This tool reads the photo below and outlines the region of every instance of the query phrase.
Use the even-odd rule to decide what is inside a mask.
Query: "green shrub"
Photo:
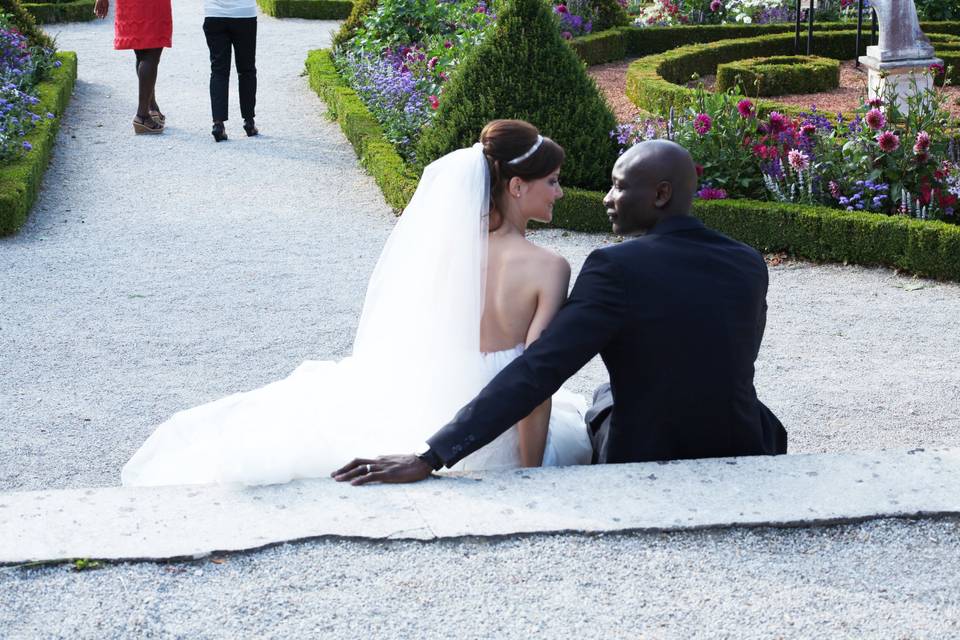
[[[333,38],[332,44],[334,48],[338,48],[354,36],[358,28],[362,26],[365,16],[376,8],[379,0],[355,0],[351,12]]]
[[[615,118],[579,59],[558,33],[550,8],[541,0],[515,0],[506,5],[490,35],[463,60],[460,68],[447,85],[439,111],[430,126],[424,131],[418,146],[418,160],[425,164],[455,149],[473,145],[486,122],[499,118],[519,118],[531,122],[565,148],[567,155],[563,175],[566,182],[580,187],[600,188],[606,185],[617,151],[608,133],[616,126]]]
[[[840,80],[840,68],[839,61],[815,56],[774,56],[747,59],[718,65],[716,79],[716,90],[723,92],[732,89],[751,97],[765,97],[792,94],[815,93],[837,88]]]
[[[635,57],[659,54],[684,45],[777,34],[793,33],[794,25],[789,23],[751,24],[693,25],[642,28],[631,26],[618,28],[574,39],[570,44],[589,66],[622,59],[629,56]],[[848,31],[854,28],[852,23],[816,23],[814,35],[813,54],[824,55],[819,48],[819,39],[823,34],[835,31]],[[960,21],[924,22],[920,26],[926,34],[936,33],[960,35]],[[791,41],[791,48],[784,55],[794,54]],[[864,46],[870,34],[865,31]],[[806,41],[801,38],[801,48]],[[846,57],[852,59],[852,54]]]
[[[346,18],[353,9],[353,3],[349,0],[257,0],[260,7],[266,14],[279,18],[298,18],[324,20],[337,20]]]
[[[626,95],[641,109],[663,116],[686,107],[694,99],[695,91],[685,86],[693,76],[704,76],[716,73],[719,64],[762,56],[790,56],[793,51],[793,34],[775,34],[758,37],[727,40],[706,44],[689,45],[637,60],[628,67],[626,81]],[[819,34],[817,41],[818,55],[838,60],[850,59],[855,43],[855,31],[836,31]],[[779,104],[770,100],[760,100],[755,103],[760,114],[775,110],[794,116],[809,108]],[[929,37],[936,47],[938,42],[946,41],[948,36],[933,34]]]
[[[630,19],[626,12],[617,0],[593,0],[592,5],[595,15],[592,26],[593,32],[598,32],[610,29],[616,27],[622,27],[630,24]]]
[[[0,168],[0,235],[12,234],[20,228],[27,218],[34,202],[53,148],[61,117],[70,99],[77,72],[77,58],[74,52],[62,52],[57,54],[57,59],[62,63],[60,67],[52,70],[51,78],[37,86],[36,94],[40,101],[34,108],[35,113],[51,112],[55,115],[55,119],[42,118],[26,139],[33,147],[31,151],[14,161]]]
[[[93,20],[95,18],[94,11],[95,0],[74,0],[59,2],[38,2],[22,3],[23,8],[33,16],[36,22],[42,24],[66,22],[76,22]]]
[[[24,8],[18,0],[0,0],[0,13],[6,14],[13,25],[34,45],[52,49],[54,46],[53,40],[38,27],[36,22],[32,15]]]

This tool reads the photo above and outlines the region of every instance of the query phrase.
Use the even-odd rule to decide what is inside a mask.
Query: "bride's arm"
[[[556,260],[551,260],[540,275],[544,280],[542,286],[538,287],[538,296],[537,307],[532,321],[528,329],[525,343],[527,347],[537,339],[553,318],[567,297],[570,274],[570,266],[563,257],[556,256]],[[550,397],[518,423],[519,445],[521,465],[525,467],[534,467],[541,466],[544,454],[552,403]]]

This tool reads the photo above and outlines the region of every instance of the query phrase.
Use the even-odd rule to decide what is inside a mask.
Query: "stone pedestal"
[[[870,99],[879,98],[886,104],[894,103],[901,113],[907,114],[909,110],[907,98],[933,87],[933,78],[929,69],[932,64],[944,64],[941,59],[932,57],[892,60],[884,60],[884,54],[876,47],[867,47],[867,55],[859,57],[859,61],[868,71],[868,95]]]

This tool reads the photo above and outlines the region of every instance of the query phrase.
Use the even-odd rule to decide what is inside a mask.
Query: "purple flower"
[[[696,132],[701,135],[704,135],[710,131],[712,126],[712,118],[708,115],[704,113],[699,113],[696,117],[694,121],[693,127]]]
[[[716,12],[722,9],[723,5],[721,1],[719,0],[713,0],[710,4],[710,9],[712,12]]]
[[[26,141],[25,140],[22,144],[24,150],[29,151],[31,151],[33,147],[32,146],[30,142]]]
[[[748,99],[743,99],[738,102],[737,106],[737,110],[741,117],[746,118],[752,117],[754,114],[754,106],[752,102]]]

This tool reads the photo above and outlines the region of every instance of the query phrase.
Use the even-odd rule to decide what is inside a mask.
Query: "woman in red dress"
[[[134,49],[136,56],[136,67],[139,83],[139,100],[137,113],[133,123],[135,133],[162,133],[165,123],[165,117],[160,111],[155,98],[155,87],[159,62],[164,47],[171,47],[172,35],[172,13],[170,0],[116,0],[114,49]],[[96,0],[94,11],[97,17],[106,18],[109,8],[109,0]]]

